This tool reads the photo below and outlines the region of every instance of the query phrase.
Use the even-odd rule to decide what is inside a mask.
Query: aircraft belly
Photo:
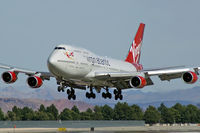
[[[84,67],[80,66],[82,65],[74,64],[64,64],[66,65],[61,65],[63,66],[60,70],[62,76],[66,79],[81,79],[85,77],[88,73],[89,72],[88,68]]]
[[[99,86],[103,87],[108,86],[109,87],[113,87],[113,84],[109,82],[108,82],[105,80],[101,80],[94,78],[90,78],[86,77],[81,80],[88,83],[87,84],[95,86]]]

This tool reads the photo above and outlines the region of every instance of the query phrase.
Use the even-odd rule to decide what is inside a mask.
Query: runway
[[[146,132],[144,133],[153,132],[189,132],[200,132],[200,126],[147,126],[136,126],[134,127],[99,127],[95,128],[94,126],[94,132],[100,133],[103,132],[113,132],[111,133],[118,132]],[[0,128],[0,133],[6,133],[4,132],[15,133],[55,133],[62,132],[57,128]],[[66,131],[63,132],[91,132],[91,128],[66,128]]]

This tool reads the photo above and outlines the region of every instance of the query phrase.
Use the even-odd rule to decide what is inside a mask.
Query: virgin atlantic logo
[[[70,51],[66,52],[65,55],[68,57],[66,58],[73,59],[74,55],[74,53],[72,52],[68,52]]]

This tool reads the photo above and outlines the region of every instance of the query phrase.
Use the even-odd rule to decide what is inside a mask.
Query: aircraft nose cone
[[[48,58],[48,66],[51,67],[55,67],[57,60],[51,56]]]

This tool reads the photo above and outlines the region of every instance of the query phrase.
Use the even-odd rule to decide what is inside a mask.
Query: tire
[[[106,92],[106,97],[110,99],[111,95],[112,94],[108,92],[107,94]]]
[[[60,92],[61,90],[61,88],[62,87],[58,86],[57,91]]]
[[[73,89],[71,89],[71,94],[74,94],[75,92],[75,90]]]
[[[106,98],[106,95],[104,91],[102,94],[103,99],[104,98]]]
[[[115,88],[113,93],[116,95],[118,92]]]
[[[108,93],[108,98],[111,99],[112,97],[111,93]]]
[[[92,94],[92,98],[95,99],[96,97],[96,96],[93,92]]]
[[[118,98],[118,95],[115,95],[115,100],[118,100],[119,96]]]
[[[68,95],[72,93],[71,92],[68,88],[67,90],[67,93]]]
[[[119,98],[121,100],[123,100],[123,95],[120,95]]]
[[[87,91],[86,94],[86,98],[90,99],[90,95]]]
[[[71,100],[71,95],[68,95],[68,100]]]
[[[120,88],[118,91],[118,94],[121,94],[122,92]]]
[[[76,95],[73,95],[72,99],[73,97],[73,100],[76,100]]]

